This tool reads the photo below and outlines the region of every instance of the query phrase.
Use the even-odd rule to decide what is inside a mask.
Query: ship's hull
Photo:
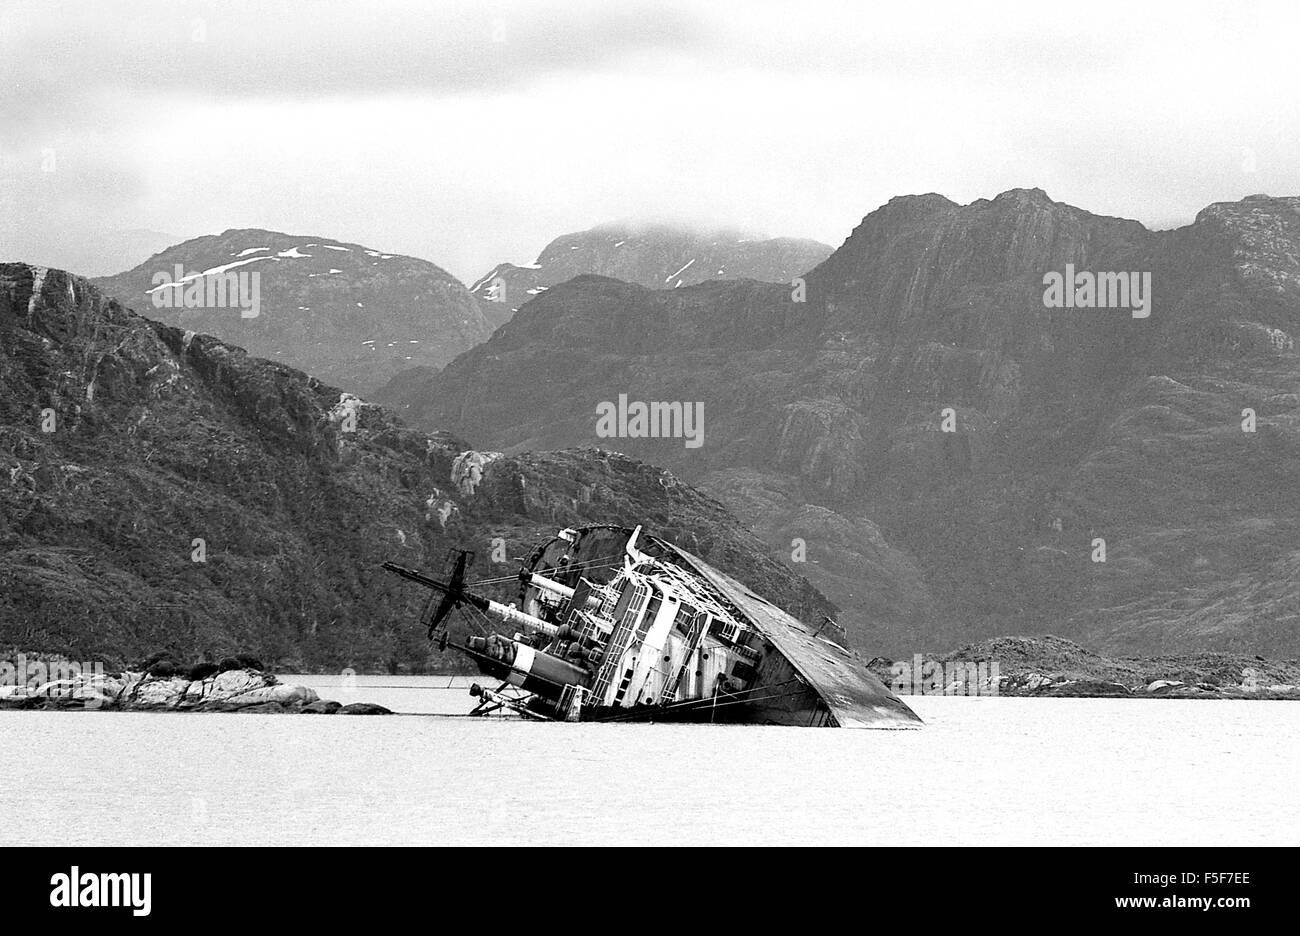
[[[663,705],[583,706],[576,718],[583,721],[633,721],[767,724],[807,727],[881,728],[916,728],[922,721],[876,677],[856,654],[775,606],[738,581],[690,553],[660,538],[642,535],[638,547],[703,579],[763,640],[754,678],[744,691]],[[613,575],[607,557],[620,555],[633,532],[623,528],[603,525],[582,528],[538,546],[524,567],[548,575],[576,588],[581,578],[593,579]]]

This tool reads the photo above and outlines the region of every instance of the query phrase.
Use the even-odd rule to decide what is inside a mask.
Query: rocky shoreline
[[[1061,637],[1049,636],[992,638],[945,654],[921,655],[903,664],[877,657],[868,666],[884,681],[902,694],[945,695],[995,695],[1017,697],[1129,697],[1136,698],[1300,700],[1300,660],[1279,661],[1246,654],[1209,652],[1141,657],[1109,658]],[[899,671],[907,675],[906,685],[900,686]]]
[[[1278,661],[1252,655],[1215,652],[1139,657],[1109,658],[1061,637],[1048,636],[992,638],[945,654],[918,654],[906,662],[877,657],[867,666],[899,695],[970,695],[1020,697],[1111,697],[1118,698],[1300,700],[1300,660]],[[248,714],[392,714],[388,708],[369,702],[346,704],[322,698],[310,687],[282,683],[250,656],[185,667],[160,654],[120,673],[78,671],[69,675],[62,659],[32,664],[41,675],[0,682],[0,709],[238,712]]]
[[[347,705],[324,699],[308,687],[280,683],[275,676],[257,669],[239,668],[210,673],[191,679],[192,674],[162,672],[82,673],[41,682],[0,686],[0,709],[54,709],[131,711],[234,712],[246,714],[330,714],[359,715],[392,714],[386,707],[360,701]]]

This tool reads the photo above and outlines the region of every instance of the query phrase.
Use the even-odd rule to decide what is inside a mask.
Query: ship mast
[[[559,632],[558,626],[535,616],[526,613],[513,606],[503,604],[471,591],[465,586],[463,580],[464,562],[462,553],[462,560],[458,562],[450,582],[444,582],[390,562],[385,562],[382,567],[387,571],[441,593],[446,596],[428,623],[431,633],[451,609],[457,604],[468,604],[489,615],[514,627],[543,634],[553,639]]]

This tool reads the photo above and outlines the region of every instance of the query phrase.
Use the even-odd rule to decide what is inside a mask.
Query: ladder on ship
[[[603,704],[604,696],[613,680],[615,673],[630,642],[635,625],[649,595],[649,589],[643,585],[636,585],[636,591],[623,616],[615,628],[607,644],[604,660],[590,691],[590,697],[595,705]]]

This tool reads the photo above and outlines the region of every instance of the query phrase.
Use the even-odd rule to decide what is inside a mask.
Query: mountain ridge
[[[1041,189],[1016,189],[963,206],[936,194],[896,197],[867,215],[833,254],[807,273],[806,303],[788,286],[735,282],[661,290],[587,279],[568,281],[527,302],[506,326],[432,376],[409,379],[378,394],[417,424],[431,418],[452,431],[473,424],[490,447],[511,452],[593,441],[596,403],[618,399],[702,401],[707,443],[695,452],[667,439],[609,439],[601,443],[666,467],[721,499],[788,556],[806,539],[808,559],[799,567],[840,606],[855,635],[906,652],[1014,633],[1054,633],[1111,652],[1170,652],[1195,649],[1295,654],[1300,647],[1300,597],[1289,583],[1300,568],[1295,461],[1300,455],[1300,394],[1293,337],[1300,329],[1300,199],[1259,196],[1207,206],[1189,226],[1163,231],[1053,201]],[[1134,318],[1127,309],[1050,308],[1043,277],[1069,264],[1080,270],[1149,272],[1153,286],[1151,318]],[[1241,429],[1247,408],[1258,416],[1254,432]],[[1098,539],[1107,541],[1105,562],[1093,559]]]
[[[708,229],[661,223],[610,222],[582,231],[559,235],[545,246],[532,265],[501,263],[470,285],[470,290],[485,307],[485,315],[495,306],[512,312],[533,296],[583,273],[603,275],[653,288],[677,288],[715,279],[754,279],[771,282],[786,282],[812,268],[832,252],[829,246],[810,239],[756,235],[733,229]]]
[[[488,336],[493,329],[463,285],[448,272],[431,261],[325,237],[290,234],[255,228],[229,228],[219,234],[203,235],[171,246],[125,272],[92,280],[97,286],[147,315],[187,330],[210,332],[267,358],[278,358],[358,395],[368,395],[395,373],[412,366],[438,367]],[[159,293],[158,276],[173,277],[178,264],[186,275],[224,272],[260,274],[260,308],[253,317],[230,307],[181,308],[157,305],[156,298],[172,299],[174,295]]]

